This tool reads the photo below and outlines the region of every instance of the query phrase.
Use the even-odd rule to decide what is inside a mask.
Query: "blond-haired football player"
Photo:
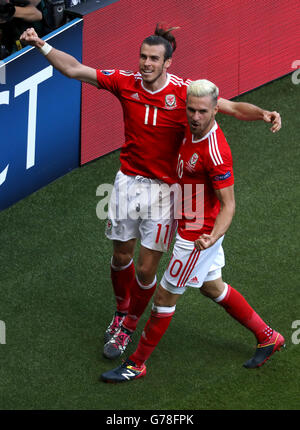
[[[146,362],[167,329],[175,312],[177,300],[188,287],[195,287],[222,307],[240,323],[253,332],[257,341],[257,348],[254,356],[243,365],[247,368],[254,368],[263,365],[273,353],[281,348],[285,341],[282,335],[268,326],[254,310],[240,293],[222,280],[222,268],[225,264],[222,244],[224,236],[230,225],[235,212],[234,179],[231,151],[223,133],[215,119],[218,108],[218,88],[212,83],[206,80],[191,82],[187,90],[186,112],[189,126],[180,148],[177,163],[177,179],[182,188],[182,211],[178,220],[178,231],[171,258],[156,293],[150,317],[145,327],[136,350],[122,365],[101,375],[102,380],[106,382],[121,382],[140,378],[146,374]],[[192,212],[194,207],[199,207],[202,214]],[[190,188],[186,194],[187,184]]]

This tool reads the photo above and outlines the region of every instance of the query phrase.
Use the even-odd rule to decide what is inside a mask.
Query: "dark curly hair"
[[[174,36],[171,31],[178,29],[180,27],[175,27],[167,28],[163,25],[161,24],[157,24],[155,30],[154,34],[145,38],[142,44],[155,45],[163,45],[165,48],[165,52],[164,59],[165,61],[170,58],[172,58],[173,53],[176,49],[176,41]]]

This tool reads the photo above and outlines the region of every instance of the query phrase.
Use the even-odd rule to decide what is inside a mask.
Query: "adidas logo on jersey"
[[[197,276],[196,276],[192,278],[189,282],[194,284],[198,284],[199,282]]]
[[[140,98],[138,93],[135,93],[131,95],[131,98],[138,100],[140,100]]]

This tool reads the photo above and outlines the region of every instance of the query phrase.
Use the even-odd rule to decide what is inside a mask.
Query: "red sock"
[[[132,259],[128,265],[121,268],[118,268],[112,265],[111,266],[111,278],[114,292],[117,304],[117,311],[124,313],[127,313],[128,311],[130,300],[130,296],[133,283],[135,276],[135,269],[134,264]]]
[[[257,339],[257,343],[262,343],[267,340],[272,336],[272,330],[260,317],[248,303],[245,299],[239,292],[229,285],[228,284],[228,289],[226,294],[224,298],[220,296],[220,300],[216,299],[215,301],[219,304],[234,318],[240,323],[253,332]]]
[[[131,360],[139,367],[143,365],[145,361],[149,358],[151,354],[159,342],[161,338],[166,331],[170,323],[175,311],[175,306],[173,307],[153,307],[150,318],[147,322],[143,332],[140,339],[138,346],[136,350],[129,358]]]
[[[146,308],[149,302],[155,291],[156,287],[156,277],[152,284],[145,286],[140,283],[137,278],[135,278],[131,292],[130,304],[129,306],[128,313],[122,325],[127,329],[131,331],[135,330],[139,320]]]

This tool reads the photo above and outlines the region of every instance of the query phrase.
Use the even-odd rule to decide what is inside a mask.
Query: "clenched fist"
[[[40,48],[43,46],[45,42],[41,39],[38,36],[34,28],[29,28],[23,32],[19,40],[25,44],[30,45],[35,47]]]

